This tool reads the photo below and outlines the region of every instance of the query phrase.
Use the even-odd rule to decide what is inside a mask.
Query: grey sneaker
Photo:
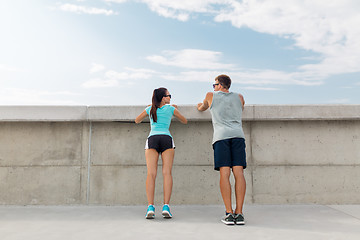
[[[241,214],[235,214],[234,219],[235,224],[240,225],[244,225],[245,223],[244,216]]]
[[[225,224],[228,225],[234,225],[235,223],[234,215],[231,213],[226,213],[226,215],[222,217],[221,221]]]

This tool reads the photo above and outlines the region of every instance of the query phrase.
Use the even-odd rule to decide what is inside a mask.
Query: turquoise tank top
[[[157,122],[154,122],[150,116],[150,114],[151,106],[147,107],[145,110],[148,115],[149,115],[150,121],[151,130],[149,135],[148,137],[155,135],[168,135],[172,137],[170,133],[169,129],[171,122],[172,117],[174,113],[175,107],[174,107],[170,105],[165,105],[162,107],[157,109]]]
[[[220,91],[215,91],[213,95],[212,105],[210,106],[210,110],[212,117],[213,131],[214,129],[213,138],[213,144],[217,141],[232,138],[245,138],[242,126],[242,104],[238,94],[231,92],[227,93]]]

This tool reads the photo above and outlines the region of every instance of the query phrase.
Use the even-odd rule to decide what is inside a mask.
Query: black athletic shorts
[[[168,135],[153,135],[149,137],[146,142],[145,149],[154,149],[159,153],[161,153],[168,149],[172,149],[171,148],[175,149],[175,145],[173,139]]]
[[[228,139],[220,140],[218,141],[213,144],[214,154],[214,169],[218,171],[219,171],[221,167],[226,167],[241,166],[245,169],[247,165],[246,160],[246,156],[245,147],[246,147],[244,138],[230,138],[232,139]]]

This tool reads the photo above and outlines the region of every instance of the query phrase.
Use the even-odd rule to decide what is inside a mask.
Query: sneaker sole
[[[235,222],[229,222],[222,220],[220,221],[227,225],[235,225]]]
[[[163,211],[162,214],[163,218],[172,218],[172,215],[167,211]]]
[[[240,221],[242,222],[235,222],[236,225],[245,225],[245,221]]]
[[[149,211],[146,216],[146,219],[154,219],[155,217],[155,213],[150,211]]]

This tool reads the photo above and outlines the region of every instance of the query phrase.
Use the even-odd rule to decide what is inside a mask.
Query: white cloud
[[[277,84],[278,85],[290,85],[288,84],[310,86],[323,84],[321,83],[323,82],[312,79],[312,76],[307,76],[301,73],[289,73],[280,71],[256,69],[251,70],[245,69],[240,70],[233,70],[224,72],[214,71],[189,71],[181,72],[177,74],[170,73],[160,75],[163,79],[176,81],[195,82],[208,82],[214,80],[216,76],[221,74],[225,74],[229,75],[234,83],[244,84],[248,84],[260,86]]]
[[[301,65],[298,71],[290,74],[297,77],[304,76],[306,81],[315,79],[319,81],[331,75],[354,72],[360,72],[360,27],[360,4],[358,0],[335,1],[317,0],[277,0],[273,1],[253,0],[198,0],[171,1],[163,0],[142,0],[152,10],[165,17],[173,18],[183,21],[189,20],[191,14],[211,14],[216,22],[230,22],[234,26],[238,28],[246,27],[258,32],[275,35],[288,39],[294,40],[294,46],[321,54],[318,63]],[[147,58],[151,61],[169,65],[188,67],[190,65],[165,56],[156,55]]]
[[[311,72],[325,76],[341,73],[360,71],[360,46],[358,43],[360,39],[360,28],[354,27],[360,24],[360,5],[358,1],[312,1],[298,1],[294,0],[278,1],[261,1],[255,0],[239,2],[237,1],[232,1],[231,8],[216,16],[215,20],[220,22],[229,21],[236,27],[247,27],[259,32],[277,35],[290,38],[294,40],[297,47],[322,54],[323,60],[316,64],[307,64],[300,67],[299,69],[305,72]]]
[[[350,99],[345,98],[343,99],[333,99],[328,101],[328,103],[335,104],[346,104],[350,102]]]
[[[168,80],[176,81],[195,82],[208,82],[212,80],[218,75],[219,75],[219,72],[215,71],[188,71],[186,72],[181,72],[178,74],[169,74],[171,73],[166,74],[162,74],[162,78]]]
[[[108,10],[99,8],[82,6],[73,4],[61,4],[59,7],[60,10],[69,12],[73,12],[79,14],[85,13],[86,14],[91,14],[100,15],[100,14],[109,16],[110,15],[116,15],[117,13],[112,10]]]
[[[157,74],[157,72],[153,70],[149,69],[141,69],[125,67],[125,71],[120,72],[112,70],[109,70],[105,72],[103,78],[94,78],[87,81],[82,84],[82,87],[87,88],[101,88],[116,87],[119,85],[119,81],[122,80],[127,80],[129,81],[125,81],[127,85],[131,85],[135,83],[132,82],[128,80],[148,79],[150,78],[155,74]],[[92,69],[98,70],[99,69],[103,70],[106,68],[102,65],[94,64]]]
[[[104,70],[105,68],[104,66],[100,64],[92,63],[92,66],[90,70],[90,73],[94,73],[99,72]]]
[[[151,10],[158,13],[159,15],[167,18],[171,18],[176,19],[180,21],[188,21],[191,15],[195,13],[210,13],[214,14],[219,12],[219,5],[224,6],[230,2],[227,0],[183,0],[179,1],[159,0],[141,0],[141,2],[146,3]]]
[[[221,60],[222,53],[213,51],[194,49],[184,49],[179,51],[164,51],[162,56],[158,55],[148,56],[147,58],[148,60],[159,64],[184,68],[197,69],[231,69],[235,66],[231,64],[224,64],[219,62],[220,58]]]
[[[277,91],[281,89],[276,88],[259,87],[243,87],[243,89],[250,90],[265,91]]]
[[[326,79],[328,73],[319,71],[311,70],[310,69],[306,71],[299,69],[299,71],[289,72],[267,69],[245,69],[235,64],[229,64],[220,62],[223,53],[214,51],[195,49],[182,49],[184,50],[173,51],[163,51],[161,55],[154,55],[146,57],[146,59],[152,62],[168,66],[172,66],[189,70],[176,73],[166,73],[158,74],[160,78],[177,81],[209,81],[209,79],[214,79],[221,72],[225,72],[232,77],[233,81],[243,84],[262,85],[271,85],[275,84],[284,85],[298,85],[309,86],[320,85],[324,83],[323,79]],[[129,74],[123,72],[116,75],[118,79],[129,79],[131,78]]]
[[[319,78],[310,74],[302,72],[297,72],[289,73],[287,72],[268,69],[255,69],[251,70],[245,69],[244,70],[231,72],[230,75],[237,79],[238,79],[239,83],[254,84],[260,85],[271,84],[282,84],[284,85],[289,84],[310,86],[315,85],[319,85],[323,83]]]
[[[94,79],[90,79],[89,81],[83,83],[82,86],[85,88],[100,88],[115,87],[119,85],[118,81],[114,79],[103,79],[98,78]]]
[[[112,70],[105,72],[105,76],[110,79],[114,79],[125,80],[130,78],[130,74],[127,72],[117,72]]]
[[[73,100],[67,100],[74,96],[79,96],[80,94],[75,93],[67,91],[50,91],[38,90],[15,88],[2,88],[0,91],[0,102],[4,105],[63,105],[79,105],[79,103]]]
[[[123,72],[110,71],[106,72],[105,76],[111,79],[127,80],[134,79],[147,79],[151,76],[149,74],[143,73],[133,73]]]
[[[309,86],[323,84],[322,80],[325,76],[318,72],[314,71],[309,71],[287,72],[268,69],[242,69],[234,64],[226,64],[219,62],[223,53],[213,51],[193,49],[185,49],[178,51],[164,51],[162,55],[158,55],[148,56],[147,59],[152,62],[164,65],[188,69],[194,69],[189,71],[185,71],[175,74],[170,73],[164,74],[164,73],[159,76],[167,80],[186,81],[209,81],[209,79],[214,79],[221,72],[225,72],[236,82],[244,84],[254,84],[258,85],[277,84],[287,84],[304,85]],[[112,75],[119,79],[130,79],[130,74],[122,72],[124,73],[112,74]]]
[[[139,68],[135,68],[125,67],[124,69],[131,72],[143,73],[152,74],[157,74],[158,72],[154,70],[150,69]]]
[[[126,68],[128,71],[123,72],[119,72],[111,70],[106,72],[105,74],[106,78],[111,79],[123,80],[140,79],[148,79],[152,76],[155,71],[151,70],[140,69]]]
[[[109,3],[123,3],[129,0],[102,0]]]
[[[15,72],[20,71],[20,69],[12,66],[1,64],[0,65],[0,71],[7,72]]]

